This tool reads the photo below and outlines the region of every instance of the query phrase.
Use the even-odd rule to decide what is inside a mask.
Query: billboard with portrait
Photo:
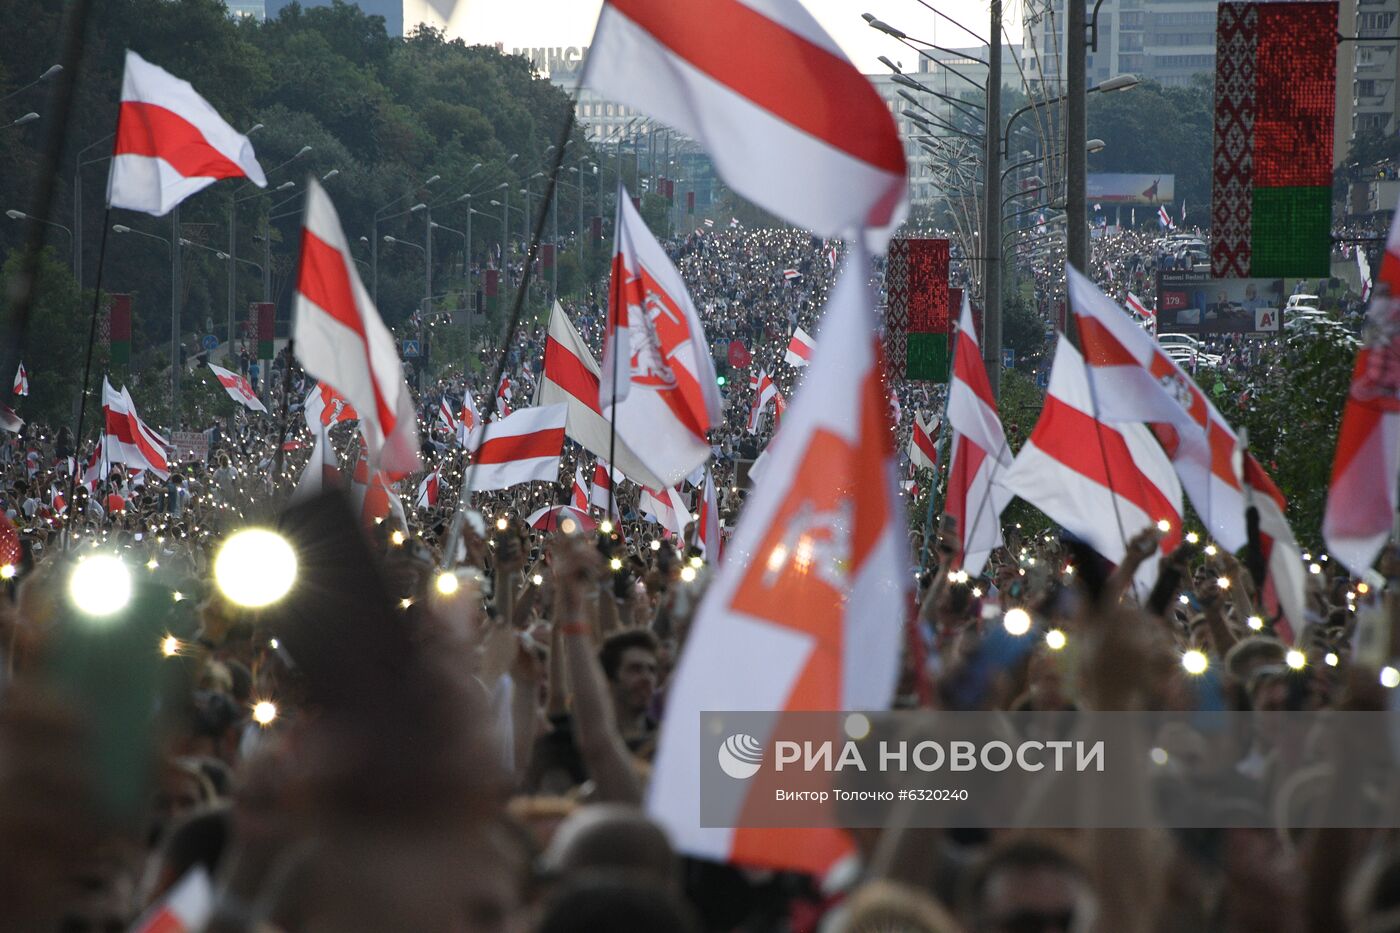
[[[1086,197],[1088,201],[1106,204],[1139,205],[1155,205],[1171,203],[1175,200],[1174,191],[1174,175],[1158,173],[1144,174],[1120,173],[1089,173],[1086,177]]]
[[[1167,271],[1158,273],[1157,291],[1158,332],[1195,334],[1240,333],[1266,335],[1279,333],[1282,309],[1286,302],[1283,279],[1213,279],[1200,273]]]

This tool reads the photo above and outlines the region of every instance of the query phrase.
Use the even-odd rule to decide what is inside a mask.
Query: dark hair
[[[552,899],[538,928],[539,933],[653,933],[664,930],[673,933],[698,933],[700,927],[689,907],[679,896],[652,883],[646,883],[612,873],[590,872],[564,885]]]
[[[633,629],[613,634],[604,640],[599,651],[599,660],[608,681],[615,681],[624,654],[628,649],[639,648],[655,654],[659,654],[659,644],[654,635],[645,629]]]
[[[196,865],[203,866],[211,876],[216,874],[230,835],[230,816],[228,805],[219,805],[194,812],[170,829],[163,846],[163,862],[175,879],[181,878]]]
[[[1063,872],[1080,879],[1087,877],[1084,867],[1065,846],[1050,838],[1029,836],[1010,839],[1007,843],[992,848],[981,861],[974,866],[968,877],[968,882],[964,892],[964,905],[968,914],[974,916],[981,912],[988,887],[992,878],[1002,871],[1028,871],[1041,869]]]

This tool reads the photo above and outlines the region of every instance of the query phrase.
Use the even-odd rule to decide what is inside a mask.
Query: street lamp
[[[1028,112],[1066,100],[1066,95],[1061,95],[1044,100],[1028,103],[1012,113],[1006,124],[1002,142],[1002,151],[1004,156],[1009,156],[1009,139],[1014,124],[1019,117]],[[1140,84],[1140,79],[1134,74],[1126,73],[1111,77],[1088,89],[1085,93],[1103,92],[1108,93],[1130,89]]]
[[[228,357],[232,358],[235,329],[234,325],[236,300],[236,265],[237,247],[236,208],[240,203],[294,187],[295,181],[287,181],[272,189],[260,189],[239,198],[238,193],[249,181],[235,188],[230,197],[228,221],[228,254],[229,258],[226,321],[226,350]],[[311,145],[303,145],[296,153],[265,172],[265,179],[314,150]],[[270,301],[270,265],[263,268],[263,301]],[[255,123],[244,135],[250,135],[264,128],[264,123]]]
[[[398,196],[380,208],[376,210],[372,220],[372,234],[370,238],[370,243],[372,252],[371,260],[372,296],[377,307],[378,301],[378,249],[379,237],[377,229],[379,221],[398,215],[385,215],[386,211],[400,203],[409,193]],[[434,174],[419,185],[411,194],[420,189],[429,187],[441,179],[440,174]],[[401,210],[400,214],[408,212]]]
[[[70,264],[75,263],[76,240],[72,230],[68,227],[50,220],[34,217],[24,212],[14,209],[10,209],[5,212],[7,217],[17,221],[30,220],[60,229],[68,235],[70,240]]]
[[[39,113],[30,111],[6,125],[2,128],[8,128],[20,126],[37,120],[41,117]]]
[[[0,101],[7,100],[40,83],[58,74],[63,70],[63,65],[56,64],[51,66],[37,78],[33,81],[0,98]]]

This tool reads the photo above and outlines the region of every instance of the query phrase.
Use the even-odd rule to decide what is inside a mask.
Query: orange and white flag
[[[899,503],[890,417],[876,327],[876,298],[870,287],[870,258],[855,245],[824,315],[810,371],[769,451],[773,466],[746,506],[716,578],[701,603],[671,687],[647,807],[681,852],[703,858],[823,875],[854,851],[850,838],[835,828],[756,829],[739,827],[743,808],[758,804],[753,791],[744,796],[727,827],[700,826],[700,711],[804,711],[888,708],[897,681],[911,566],[903,513]]]

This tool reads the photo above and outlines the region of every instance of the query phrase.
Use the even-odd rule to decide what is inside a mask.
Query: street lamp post
[[[70,237],[70,262],[76,275],[76,251],[76,241],[72,230],[68,227],[53,221],[35,217],[19,210],[11,209],[5,212],[8,218],[18,221],[31,220],[35,222],[54,227],[64,231]]]
[[[372,254],[371,259],[372,297],[377,308],[378,305],[378,248],[379,236],[377,232],[378,224],[381,220],[388,219],[383,213],[393,207],[403,200],[406,195],[400,195],[376,211],[372,221],[372,234],[370,240]],[[423,182],[419,189],[429,187],[442,177],[435,173]]]
[[[1086,155],[1085,142],[1087,136],[1086,117],[1086,59],[1087,35],[1085,0],[1068,0],[1066,18],[1066,98],[1065,131],[1067,154],[1066,166],[1067,246],[1067,263],[1087,275],[1088,242],[1087,233]]]

